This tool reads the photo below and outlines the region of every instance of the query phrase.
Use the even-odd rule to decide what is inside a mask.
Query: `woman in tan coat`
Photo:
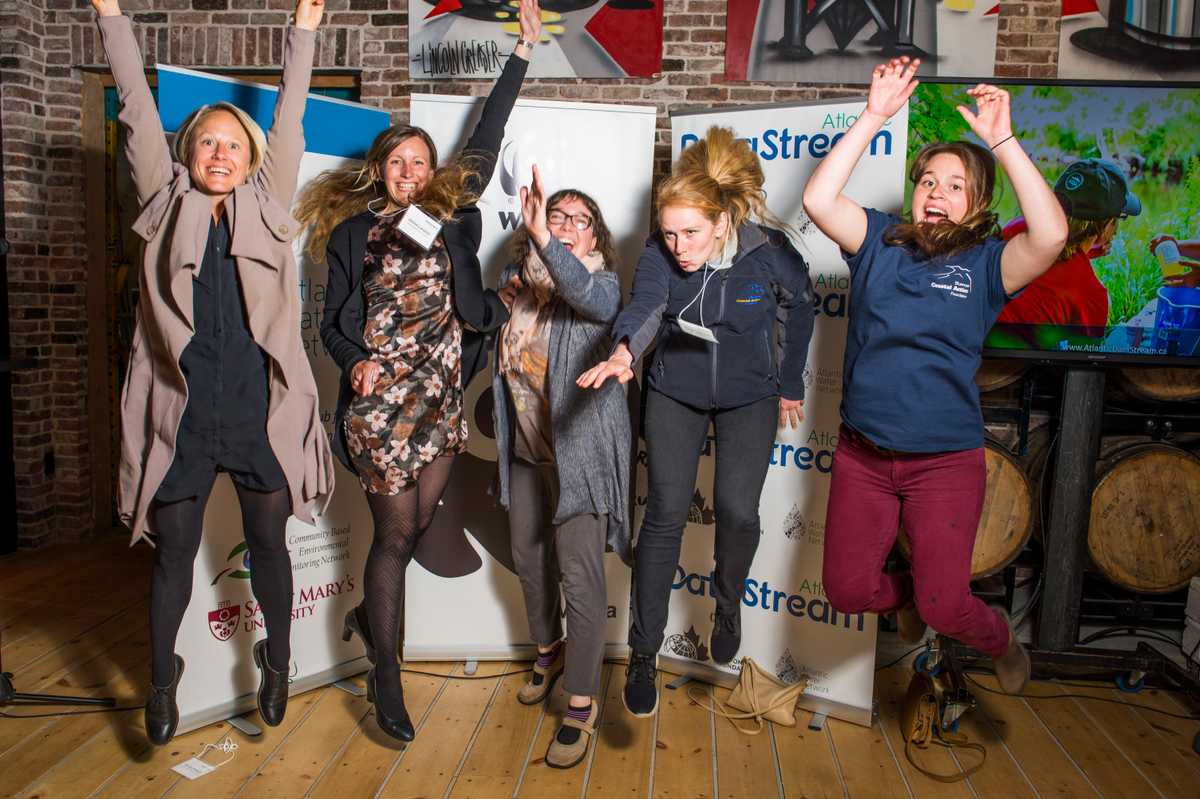
[[[92,0],[122,106],[118,117],[126,132],[126,151],[141,211],[132,229],[145,240],[137,324],[123,396],[119,510],[137,540],[153,533],[157,549],[151,592],[152,685],[145,712],[147,735],[157,745],[171,740],[179,720],[175,696],[185,663],[174,651],[176,635],[191,594],[193,563],[200,544],[206,503],[218,471],[229,472],[237,490],[251,561],[252,587],[263,613],[268,638],[255,645],[254,658],[261,671],[257,705],[266,724],[279,725],[286,710],[292,580],[285,531],[290,514],[308,523],[334,488],[328,439],[319,419],[317,391],[299,334],[298,275],[290,241],[299,227],[288,213],[305,144],[301,122],[311,71],[315,38],[325,0],[299,0],[285,43],[282,78],[269,139],[246,113],[224,102],[194,110],[177,131],[172,159],[146,78],[130,20],[121,14],[118,0]]]

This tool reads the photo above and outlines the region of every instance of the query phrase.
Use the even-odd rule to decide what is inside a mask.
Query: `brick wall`
[[[0,0],[0,106],[4,115],[3,165],[6,184],[4,213],[13,247],[8,259],[13,359],[25,362],[14,373],[14,433],[20,544],[30,548],[79,537],[92,530],[85,379],[87,373],[83,169],[79,124],[81,81],[78,65],[103,62],[92,10],[87,0]],[[859,93],[862,89],[724,82],[725,0],[666,0],[663,75],[660,79],[530,81],[525,97],[655,104],[659,111],[656,173],[666,171],[669,157],[669,110],[678,106],[781,102]],[[124,0],[123,9],[133,17],[147,64],[162,62],[182,66],[276,66],[281,58],[282,31],[293,0]],[[317,51],[317,66],[361,68],[362,100],[393,111],[397,122],[406,118],[410,92],[485,94],[488,82],[457,83],[409,82],[407,55],[407,0],[330,0]],[[1002,76],[1053,77],[1057,59],[1059,2],[1002,2],[997,55]],[[105,400],[96,397],[91,411],[106,415]]]

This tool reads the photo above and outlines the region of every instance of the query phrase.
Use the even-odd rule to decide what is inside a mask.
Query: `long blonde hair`
[[[766,197],[763,187],[765,179],[759,159],[746,141],[736,137],[732,129],[714,126],[707,131],[705,137],[682,151],[669,176],[659,184],[655,204],[657,215],[668,206],[685,206],[695,208],[712,222],[716,222],[722,212],[727,212],[733,231],[746,220],[756,220],[785,232],[790,231],[789,226],[773,215],[766,206]]]
[[[420,138],[428,148],[434,173],[426,187],[412,200],[424,210],[445,222],[450,221],[456,209],[478,202],[479,170],[473,166],[479,157],[465,153],[446,167],[437,168],[438,158],[436,146],[428,132],[418,126],[396,125],[383,131],[375,138],[361,166],[349,166],[323,172],[307,184],[297,201],[296,218],[310,230],[304,253],[312,260],[321,263],[325,258],[325,249],[333,229],[346,220],[377,206],[385,206],[391,201],[382,177],[388,156],[401,142],[414,137]]]
[[[960,223],[930,222],[915,223],[904,222],[893,225],[884,232],[884,240],[887,244],[913,248],[930,257],[959,253],[984,242],[988,238],[999,235],[998,215],[992,210],[995,187],[995,159],[989,150],[967,141],[931,143],[919,151],[909,172],[909,179],[915,185],[921,178],[933,157],[945,153],[959,157],[966,173],[968,200],[967,214]]]

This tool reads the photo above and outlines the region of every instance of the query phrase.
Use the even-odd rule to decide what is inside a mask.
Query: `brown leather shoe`
[[[536,659],[529,680],[520,688],[517,695],[518,701],[526,705],[532,705],[543,701],[550,692],[554,683],[564,670],[566,640],[562,639],[558,644],[554,659],[548,667],[544,668],[537,667]]]
[[[568,727],[578,729],[580,734],[573,744],[564,744],[560,742],[557,733],[551,741],[545,757],[546,764],[553,768],[563,769],[570,768],[578,764],[586,757],[589,744],[595,733],[595,726],[599,713],[599,703],[593,698],[590,714],[586,722],[581,722],[569,717],[564,717],[561,727]]]
[[[1002,611],[997,611],[1005,620],[1008,626],[1010,634],[1008,647],[1004,654],[993,660],[996,677],[1002,689],[1010,695],[1020,694],[1024,691],[1030,679],[1031,673],[1031,660],[1025,648],[1019,641],[1010,618]]]
[[[895,620],[899,637],[904,644],[918,644],[924,640],[927,630],[927,625],[920,615],[914,603],[910,604],[895,611]]]

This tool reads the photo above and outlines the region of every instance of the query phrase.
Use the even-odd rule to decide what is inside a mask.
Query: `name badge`
[[[414,204],[409,206],[400,217],[397,227],[402,234],[416,244],[423,250],[429,250],[439,234],[443,224],[434,217],[428,214]]]
[[[677,322],[682,332],[705,341],[713,343],[718,343],[717,339],[711,330],[701,325],[689,322],[681,318],[677,318]]]

